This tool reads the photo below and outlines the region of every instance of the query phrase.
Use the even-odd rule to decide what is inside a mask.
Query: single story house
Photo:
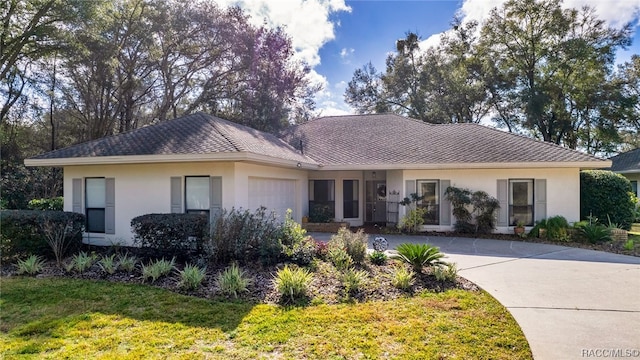
[[[407,210],[399,202],[414,192],[425,197],[420,205],[428,209],[424,230],[444,231],[452,229],[455,219],[444,193],[448,185],[485,191],[499,200],[501,205],[497,221],[497,232],[509,232],[518,220],[530,226],[537,220],[560,214],[572,223],[579,220],[579,171],[583,169],[608,168],[612,162],[576,151],[477,124],[450,124],[436,125],[391,114],[322,117],[287,129],[277,136],[259,131],[203,113],[191,115],[50,152],[25,160],[26,166],[54,166],[64,168],[64,210],[84,213],[87,217],[85,240],[94,244],[132,244],[131,219],[142,214],[155,213],[207,212],[212,215],[222,208],[255,209],[263,205],[281,216],[290,208],[296,221],[321,206],[336,220],[349,222],[353,227],[368,223],[397,223]]]
[[[633,191],[636,196],[640,197],[640,191],[638,188],[638,184],[640,181],[640,148],[622,153],[610,158],[611,162],[612,162],[611,171],[621,174],[630,180]]]

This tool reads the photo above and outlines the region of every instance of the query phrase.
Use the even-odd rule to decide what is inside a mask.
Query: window
[[[359,180],[343,180],[343,218],[359,218]]]
[[[331,219],[335,218],[335,180],[309,180],[309,216],[312,222],[317,217],[324,219],[328,218]]]
[[[207,176],[193,176],[185,178],[185,213],[201,213],[208,214],[210,209],[210,178]]]
[[[637,180],[633,180],[632,182],[631,180],[632,191],[636,196],[640,197],[640,193],[638,191],[638,182]]]
[[[534,179],[519,179],[515,180],[509,180],[509,224],[514,225],[521,221],[525,225],[532,226],[534,221],[534,216],[533,212],[534,204]]]
[[[94,233],[105,233],[105,218],[106,196],[106,185],[105,178],[85,178],[85,196],[86,224],[87,232]]]
[[[439,225],[439,180],[417,180],[417,195],[420,197],[425,196],[422,200],[418,202],[418,206],[426,210],[426,214],[424,216],[425,225]]]

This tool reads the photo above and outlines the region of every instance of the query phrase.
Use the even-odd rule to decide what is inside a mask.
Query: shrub
[[[596,223],[591,223],[593,224],[588,224],[582,227],[580,230],[581,235],[590,243],[599,243],[609,241],[611,240],[610,231],[607,227]]]
[[[308,265],[315,256],[316,247],[313,239],[306,235],[306,230],[301,227],[301,225],[294,221],[291,217],[292,212],[289,208],[286,213],[285,220],[282,226],[280,241],[284,255],[291,261],[300,265]]]
[[[239,292],[247,292],[250,281],[245,275],[244,271],[237,266],[238,265],[234,263],[217,276],[217,284],[223,294],[228,296],[232,296],[237,299]]]
[[[287,257],[290,261],[299,265],[309,265],[316,255],[316,246],[315,242],[312,237],[307,236],[299,243],[292,246],[294,247],[285,247],[283,251]]]
[[[168,261],[163,258],[159,260],[152,261],[147,265],[142,264],[142,274],[143,282],[150,278],[152,283],[161,277],[170,274],[174,270],[175,266],[175,257],[170,261]]]
[[[42,210],[59,211],[63,211],[63,197],[56,197],[52,198],[33,199],[29,201],[27,207],[31,210]]]
[[[273,213],[266,214],[266,208],[262,207],[253,212],[233,209],[229,211],[225,210],[216,218],[210,239],[205,248],[207,255],[215,261],[226,262],[233,260],[251,261],[259,258],[264,264],[271,264],[279,261],[282,251],[282,246],[280,242],[282,228]]]
[[[126,254],[123,254],[118,256],[118,267],[119,269],[124,271],[130,273],[134,271],[138,260],[135,256]]]
[[[369,259],[372,264],[377,265],[384,265],[386,262],[388,257],[387,256],[384,252],[376,251],[375,251],[370,254],[369,255]]]
[[[292,302],[303,299],[307,295],[308,287],[313,279],[313,275],[305,269],[301,268],[293,268],[286,266],[277,272],[274,280],[274,284],[281,297],[282,300],[288,299]]]
[[[483,191],[478,191],[472,192],[468,189],[462,189],[454,187],[448,187],[445,192],[445,196],[451,203],[453,208],[452,213],[456,219],[455,230],[464,233],[474,233],[487,234],[492,232],[495,228],[495,211],[500,208],[498,200]],[[472,211],[468,210],[471,205]]]
[[[635,247],[635,244],[633,239],[629,239],[624,243],[623,248],[624,250],[629,251],[633,251]]]
[[[49,218],[44,218],[41,224],[41,228],[47,243],[50,247],[56,259],[56,264],[60,267],[63,259],[70,247],[76,247],[80,244],[77,243],[79,235],[80,235],[84,227],[79,224],[74,224],[73,219],[69,218],[66,222]]]
[[[313,223],[328,223],[332,221],[334,216],[332,210],[328,205],[319,204],[315,204],[310,208],[309,215],[309,221]]]
[[[529,233],[529,237],[540,237],[540,230],[544,229],[545,233],[544,238],[554,241],[569,241],[570,237],[568,233],[568,230],[570,226],[567,221],[563,216],[554,216],[549,218],[541,220],[537,222]],[[582,226],[582,224],[577,224],[578,226]]]
[[[620,224],[624,229],[629,230],[634,217],[634,205],[632,197],[630,194],[632,190],[630,181],[623,176],[610,171],[600,170],[586,170],[580,172],[580,214],[582,219],[586,219],[590,216],[594,216],[604,220],[608,215],[612,222]]]
[[[439,248],[426,244],[403,243],[397,247],[398,254],[393,257],[398,259],[412,266],[415,272],[420,273],[425,266],[435,266],[445,263],[441,260],[445,255],[439,251]]]
[[[344,228],[340,228],[337,233],[331,237],[330,243],[329,247],[339,247],[344,249],[354,262],[360,264],[365,260],[368,240],[368,235],[365,234],[363,229],[358,230],[355,234],[348,229]]]
[[[192,290],[197,289],[201,284],[206,276],[206,269],[193,265],[187,264],[184,269],[178,272],[179,278],[178,286],[183,289]]]
[[[403,266],[402,266],[395,269],[392,274],[392,285],[397,288],[405,291],[409,290],[412,286],[415,280],[415,273]]]
[[[131,220],[131,225],[134,236],[134,243],[144,248],[153,249],[155,255],[172,255],[186,256],[202,252],[204,243],[208,235],[209,222],[207,215],[201,214],[175,213],[169,214],[148,214],[137,217]]]
[[[17,274],[23,274],[34,275],[42,271],[44,264],[43,260],[39,256],[35,255],[31,255],[23,260],[18,260],[17,267]]]
[[[346,294],[350,295],[354,295],[359,292],[366,281],[368,276],[367,272],[362,270],[357,270],[350,268],[343,273],[341,278]]]
[[[83,251],[75,255],[74,255],[70,262],[65,269],[69,272],[74,271],[81,273],[85,273],[84,272],[91,268],[96,261],[96,255],[92,253],[90,254]]]
[[[417,233],[422,225],[424,224],[424,218],[428,211],[428,209],[419,207],[418,208],[410,209],[407,212],[401,219],[398,225],[399,229],[408,233]]]
[[[42,225],[49,223],[55,229],[67,229],[63,242],[66,251],[75,251],[82,245],[82,230],[84,229],[85,219],[84,215],[71,212],[24,210],[2,210],[0,214],[0,251],[4,259],[28,254],[32,254],[49,257],[52,253],[45,234],[45,230]]]
[[[110,274],[114,274],[117,269],[118,265],[115,259],[115,254],[112,254],[108,256],[103,256],[98,263],[98,265],[105,273]]]
[[[445,282],[454,282],[457,277],[457,268],[456,264],[452,263],[448,263],[433,267],[433,273],[435,277],[438,281]]]
[[[341,271],[349,268],[353,265],[353,261],[350,255],[346,251],[346,250],[340,247],[330,247],[327,256],[329,260],[336,268],[336,269]]]
[[[329,246],[328,248],[328,243],[323,241],[315,241],[315,247],[316,245],[315,253],[316,251],[316,256],[322,259],[326,259],[328,254]]]

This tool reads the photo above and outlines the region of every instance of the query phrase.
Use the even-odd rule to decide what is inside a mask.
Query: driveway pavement
[[[389,242],[391,249],[404,242],[425,242],[439,247],[448,257],[448,261],[457,263],[460,275],[472,281],[492,295],[509,310],[522,329],[529,343],[535,359],[633,358],[640,359],[640,258],[595,251],[553,245],[480,239],[417,236],[383,235]],[[329,240],[330,234],[313,233],[314,239]],[[370,241],[376,236],[370,235]]]

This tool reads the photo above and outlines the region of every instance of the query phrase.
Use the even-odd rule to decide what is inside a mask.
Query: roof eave
[[[36,167],[40,166],[57,167],[87,165],[110,165],[133,164],[171,163],[180,162],[223,162],[244,161],[289,168],[316,169],[319,167],[317,163],[308,160],[304,161],[291,160],[248,152],[231,152],[229,153],[191,154],[151,155],[104,156],[90,157],[56,158],[54,159],[26,159],[24,162],[26,166],[31,166]]]
[[[616,170],[611,170],[614,172],[621,174],[640,174],[640,168],[636,169],[632,169]]]
[[[536,169],[547,168],[568,168],[591,169],[599,169],[611,167],[611,161],[607,160],[600,161],[564,162],[501,162],[497,163],[493,162],[483,163],[453,163],[419,164],[386,163],[376,164],[347,164],[323,165],[320,170],[433,170],[456,169],[496,169],[519,168],[532,168]]]

